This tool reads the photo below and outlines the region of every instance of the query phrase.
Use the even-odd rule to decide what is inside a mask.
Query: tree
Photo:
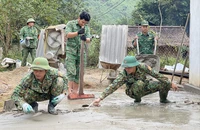
[[[176,26],[185,25],[185,22],[187,18],[187,14],[189,13],[190,1],[188,0],[151,0],[145,1],[147,0],[141,0],[137,5],[135,10],[133,10],[132,14],[132,18],[135,22],[136,24],[142,20],[143,19],[147,20],[157,25],[161,24],[160,23],[160,16],[158,8],[159,3],[162,14],[163,20],[163,25],[172,25]]]

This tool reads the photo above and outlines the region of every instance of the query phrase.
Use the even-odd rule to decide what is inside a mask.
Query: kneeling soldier
[[[32,71],[31,71],[23,78],[22,79],[19,85],[15,88],[13,93],[11,97],[15,102],[16,107],[20,110],[22,110],[26,113],[37,112],[38,110],[38,105],[37,101],[40,101],[49,100],[48,108],[48,112],[51,114],[57,115],[58,114],[54,107],[64,98],[65,93],[67,90],[67,80],[65,76],[62,73],[55,69],[50,67],[46,58],[41,57],[37,57],[33,62],[31,66]]]

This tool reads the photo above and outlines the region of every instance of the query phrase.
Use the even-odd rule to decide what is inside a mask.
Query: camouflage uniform
[[[149,32],[147,33],[149,34],[145,35],[141,32],[137,34],[138,38],[139,50],[140,54],[153,54],[154,48],[154,39],[155,35],[153,33]],[[131,43],[134,43],[134,39],[133,42]]]
[[[24,26],[20,31],[20,39],[24,39],[25,41],[26,37],[30,37],[34,38],[29,40],[30,44],[30,46],[28,47],[23,47],[22,52],[22,64],[20,65],[25,66],[26,66],[27,58],[29,53],[30,53],[32,58],[32,63],[33,61],[34,60],[36,56],[36,52],[37,44],[38,38],[37,40],[38,33],[37,29],[33,26],[34,27]]]
[[[68,38],[67,44],[66,47],[66,62],[67,76],[69,81],[73,81],[77,83],[79,82],[79,78],[80,64],[80,55],[81,41],[80,36],[77,36],[73,38]],[[67,35],[69,32],[76,32],[80,30],[81,28],[78,23],[78,20],[72,20],[67,23],[65,31]],[[89,26],[85,25],[85,34],[86,38],[91,38]],[[86,67],[86,54],[84,51],[84,61]],[[86,45],[85,46],[86,48]]]
[[[126,93],[129,97],[133,98],[137,103],[137,101],[140,102],[142,97],[149,94],[159,91],[160,96],[160,100],[162,101],[166,100],[167,96],[171,86],[171,82],[168,81],[167,78],[153,70],[148,66],[144,64],[139,64],[141,65],[136,66],[136,70],[135,75],[129,74],[127,74],[127,72],[125,70],[121,72],[117,78],[113,81],[113,83],[108,86],[105,91],[101,94],[100,98],[103,99],[115,91],[121,86],[124,84],[126,84]],[[150,75],[158,80],[159,81],[154,81],[148,80],[146,76],[147,74]]]
[[[39,80],[35,79],[35,77],[32,71],[25,76],[21,81],[20,83],[15,89],[11,97],[15,102],[16,105],[19,110],[23,109],[22,108],[22,104],[26,103],[26,102],[32,105],[33,104],[37,101],[42,101],[50,99],[50,100],[55,97],[61,94],[65,89],[66,92],[67,88],[67,82],[66,77],[62,75],[59,71],[53,68],[52,67],[49,71],[48,69],[42,84]]]

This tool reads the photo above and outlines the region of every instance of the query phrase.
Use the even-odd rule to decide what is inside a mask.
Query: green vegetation
[[[102,24],[118,24],[135,25],[140,23],[141,19],[145,19],[157,25],[161,24],[160,23],[160,16],[159,12],[158,7],[159,6],[161,10],[163,18],[163,25],[184,25],[189,8],[189,0],[117,0],[119,1],[113,0],[53,0],[49,1],[39,0],[33,0],[29,1],[25,0],[0,0],[0,44],[3,48],[3,56],[15,59],[21,59],[21,51],[19,47],[19,31],[22,27],[26,25],[27,18],[33,17],[36,21],[36,26],[39,30],[47,27],[51,25],[66,24],[69,20],[76,19],[81,11],[84,10],[88,11],[91,14],[92,18],[90,22],[91,34],[101,35],[101,28]],[[98,62],[100,43],[100,39],[94,39],[91,44],[89,48],[88,55],[88,65],[96,66]],[[163,64],[175,61],[169,58],[162,61],[162,65]],[[14,48],[14,44],[18,46],[18,48]]]
[[[123,18],[125,22],[121,24],[126,24],[127,20],[127,19],[131,18],[131,13],[133,10],[138,1],[141,1],[139,0],[84,0],[86,7],[88,7],[88,8],[90,12],[92,17],[98,20],[99,23],[106,25],[118,24],[120,20],[121,22]]]

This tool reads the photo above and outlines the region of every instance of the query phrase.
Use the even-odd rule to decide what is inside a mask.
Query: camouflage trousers
[[[30,104],[31,104],[38,101],[52,100],[55,97],[59,95],[64,92],[66,88],[64,87],[66,86],[63,79],[60,77],[58,77],[57,80],[57,82],[52,85],[49,89],[49,92],[47,93],[40,93],[35,91],[30,88],[27,88],[23,94],[16,94],[14,90],[14,92],[12,96],[11,97],[15,102],[16,107],[20,110],[22,110],[22,104],[26,102]],[[20,101],[18,100],[21,99]]]
[[[27,59],[30,52],[30,54],[32,59],[32,63],[36,56],[36,49],[34,48],[23,48],[22,51],[22,61],[21,66],[26,66]]]
[[[146,83],[140,80],[136,81],[134,84],[133,83],[131,87],[126,89],[126,94],[130,97],[138,101],[140,101],[143,96],[154,93],[158,91],[159,91],[159,95],[161,100],[166,100],[168,93],[169,89],[170,91],[171,85],[171,84],[159,82],[160,81],[150,81]]]
[[[77,51],[77,53],[77,55],[74,55],[69,52],[70,53],[66,52],[66,63],[67,77],[69,81],[73,81],[77,83],[79,83],[79,79],[80,65],[80,54],[78,54],[79,53],[81,52],[79,51]],[[84,53],[84,65],[85,67],[87,63],[86,54],[87,53]]]

